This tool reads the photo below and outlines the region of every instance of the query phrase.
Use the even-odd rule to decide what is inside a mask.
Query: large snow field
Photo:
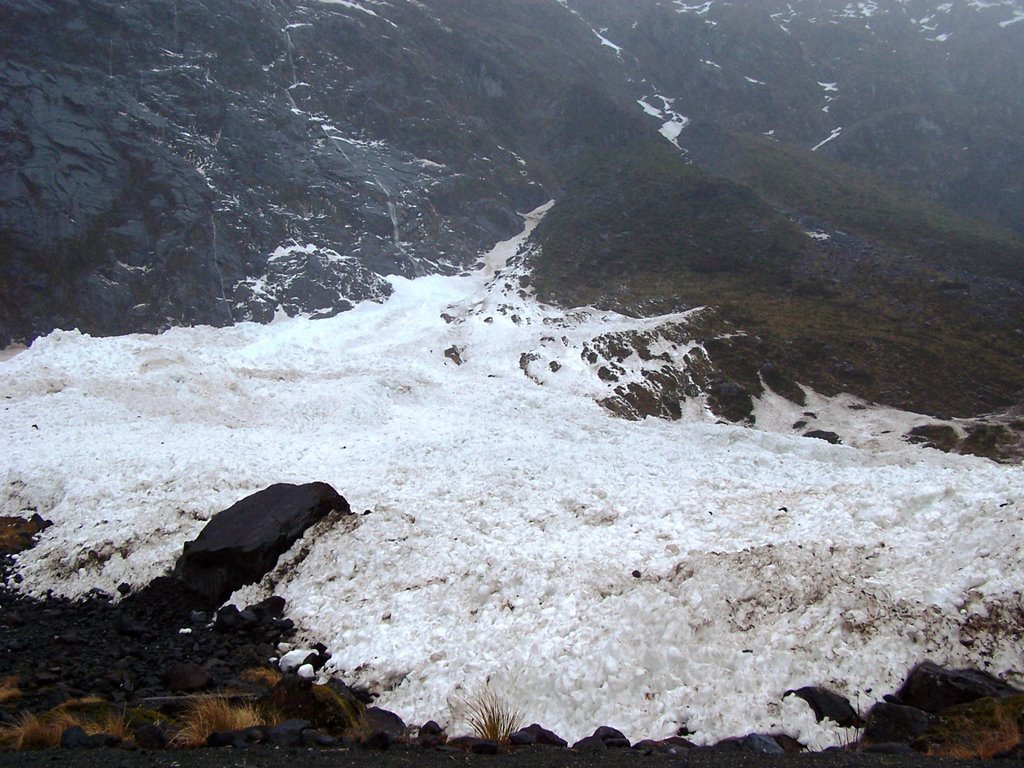
[[[1021,611],[1023,470],[903,445],[895,438],[913,416],[884,410],[850,411],[847,400],[812,397],[817,411],[841,413],[848,448],[786,434],[794,406],[766,397],[758,418],[781,434],[717,424],[698,402],[681,422],[618,420],[594,403],[608,390],[579,355],[580,345],[607,330],[656,327],[660,319],[637,320],[591,310],[559,311],[518,295],[502,270],[541,213],[534,212],[523,235],[495,248],[478,271],[459,277],[393,278],[394,296],[327,320],[283,319],[268,326],[175,329],[159,335],[95,339],[73,332],[56,332],[1,363],[0,515],[35,510],[56,523],[19,562],[25,590],[80,595],[97,586],[111,593],[122,580],[138,586],[170,568],[183,547],[215,512],[274,482],[329,481],[363,516],[313,528],[265,581],[233,596],[239,604],[275,592],[284,596],[305,640],[323,640],[334,653],[329,672],[383,692],[378,702],[413,723],[438,718],[459,731],[462,702],[489,687],[534,720],[573,740],[606,723],[634,738],[669,736],[685,724],[701,742],[757,730],[783,730],[820,747],[841,739],[784,690],[810,684],[832,685],[865,707],[896,686],[910,665],[922,660],[986,667],[1021,682],[1021,639],[1000,629],[1010,611]],[[561,365],[534,367],[524,376],[520,355],[532,350]],[[462,366],[443,355],[451,346],[461,347]]]

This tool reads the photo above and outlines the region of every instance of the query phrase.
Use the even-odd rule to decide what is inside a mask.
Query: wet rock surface
[[[243,320],[269,321],[277,311],[330,315],[364,299],[381,299],[390,291],[379,275],[450,271],[517,227],[515,211],[532,209],[543,197],[508,151],[482,145],[483,121],[452,127],[468,110],[448,111],[453,89],[465,83],[444,62],[412,63],[408,50],[422,58],[437,50],[433,22],[417,7],[400,8],[400,30],[377,17],[330,5],[252,0],[226,7],[188,0],[172,4],[5,0],[0,35],[0,133],[0,249],[0,345],[31,339],[56,327],[98,334],[153,331],[180,324],[224,325]],[[451,55],[472,59],[473,39],[453,43]]]
[[[194,541],[187,542],[175,568],[175,574],[193,591],[205,596],[212,604],[222,603],[239,587],[256,582],[274,567],[279,557],[311,526],[331,513],[342,515],[352,514],[348,502],[325,482],[300,485],[279,483],[271,486],[238,502],[214,516]]]

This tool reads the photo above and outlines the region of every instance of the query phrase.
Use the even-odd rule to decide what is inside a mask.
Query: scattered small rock
[[[809,438],[823,440],[832,444],[837,445],[842,443],[841,438],[834,432],[823,430],[812,430],[805,433],[803,436]]]
[[[772,736],[763,734],[750,734],[742,737],[734,737],[720,741],[715,746],[715,750],[730,750],[748,752],[755,754],[769,756],[776,756],[785,754],[785,750],[780,746]]]

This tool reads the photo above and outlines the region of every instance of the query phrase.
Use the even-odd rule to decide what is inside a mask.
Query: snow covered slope
[[[564,311],[539,304],[517,289],[516,264],[526,232],[485,256],[479,268],[455,277],[390,278],[393,297],[323,321],[282,318],[269,325],[175,329],[160,335],[93,339],[75,332],[56,332],[1,363],[0,515],[35,510],[56,523],[19,562],[25,589],[73,594],[144,582],[166,570],[212,514],[271,482],[322,480],[334,485],[362,515],[355,526],[312,529],[262,585],[245,588],[236,600],[281,593],[306,640],[324,640],[334,654],[328,672],[382,692],[380,703],[411,721],[460,718],[460,701],[488,685],[533,719],[573,739],[606,722],[634,737],[669,735],[686,725],[702,742],[755,729],[781,729],[822,747],[839,739],[783,691],[804,684],[832,684],[852,696],[875,700],[920,659],[981,665],[1020,681],[1022,518],[1021,469],[877,440],[882,413],[861,410],[864,449],[716,424],[696,403],[680,422],[616,420],[594,402],[604,386],[580,350],[611,329],[646,330],[658,322],[686,323],[687,315],[638,320],[587,309]]]

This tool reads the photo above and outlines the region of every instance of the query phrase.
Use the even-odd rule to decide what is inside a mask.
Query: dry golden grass
[[[22,692],[18,685],[18,679],[13,676],[0,678],[0,704],[20,698]]]
[[[64,730],[76,726],[80,727],[89,735],[108,734],[124,740],[130,737],[131,730],[124,712],[108,708],[92,714],[73,710],[77,706],[95,706],[101,700],[75,700],[42,714],[25,713],[14,723],[0,728],[0,743],[18,749],[45,749],[58,747]]]
[[[214,696],[207,696],[198,698],[187,707],[181,718],[182,727],[171,739],[171,746],[188,748],[204,746],[211,733],[222,731],[234,731],[262,725],[272,725],[280,720],[276,713],[267,711],[253,703],[234,702],[222,697]]]
[[[990,759],[996,755],[1012,748],[1024,741],[1024,709],[1017,711],[1010,707],[993,707],[990,716],[982,723],[971,717],[959,715],[944,720],[942,728],[947,737],[943,742],[929,747],[928,756],[961,759]]]
[[[240,676],[242,680],[250,683],[266,685],[272,687],[278,683],[282,677],[282,673],[277,669],[269,667],[253,667],[243,671]]]
[[[46,749],[58,746],[61,732],[56,730],[53,726],[41,717],[31,713],[25,713],[14,723],[0,727],[0,744],[20,750],[27,749]]]
[[[513,705],[489,688],[487,688],[474,698],[464,702],[467,709],[466,720],[470,727],[478,738],[490,740],[500,743],[507,743],[510,736],[522,726],[523,716]]]

